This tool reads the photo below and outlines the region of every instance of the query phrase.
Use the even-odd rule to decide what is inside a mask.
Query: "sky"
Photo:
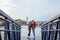
[[[3,11],[14,19],[19,19],[26,20],[26,17],[28,17],[28,20],[33,20],[33,19],[37,21],[45,21],[60,13],[60,0],[0,0],[0,9],[3,10]]]

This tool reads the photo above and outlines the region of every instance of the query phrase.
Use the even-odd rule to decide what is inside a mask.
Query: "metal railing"
[[[6,14],[1,10],[0,11],[0,40],[21,40],[21,25],[18,25],[11,17]]]
[[[42,33],[41,38],[41,40],[60,40],[60,14],[56,16],[51,19],[47,22],[42,25],[41,30],[41,35]]]

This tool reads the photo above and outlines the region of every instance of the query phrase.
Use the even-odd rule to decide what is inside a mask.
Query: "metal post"
[[[17,28],[15,23],[15,40],[17,40],[17,33],[16,30],[17,32],[16,28]]]
[[[19,36],[18,38],[19,35],[19,32],[17,32],[17,40],[19,40]],[[19,28],[18,30],[19,27],[17,27],[17,31],[19,31]]]
[[[8,39],[10,40],[10,32],[4,31],[4,40],[7,40],[7,36],[8,34]],[[9,30],[9,22],[5,21],[4,28],[5,26],[5,30]],[[6,18],[6,20],[7,20],[7,19]]]
[[[7,33],[8,32],[4,31],[4,40],[7,40]],[[5,25],[4,26],[6,31],[7,27],[7,21],[5,21]]]
[[[57,26],[59,30],[60,28],[60,21],[58,21]],[[59,39],[57,40],[60,40],[60,30],[58,31],[59,35]]]
[[[17,33],[18,29],[18,26],[16,26],[16,31],[17,29],[16,34],[17,40],[18,40],[18,31]]]
[[[8,40],[11,40],[10,31],[7,31],[8,36]],[[7,25],[8,25],[7,29],[8,27],[8,30],[10,30],[9,23],[9,21]]]
[[[0,40],[2,40],[1,34],[1,30],[0,33]]]
[[[18,32],[19,30],[18,35],[18,40],[21,40],[21,32],[20,34],[21,29],[20,31],[20,26],[18,26]]]
[[[54,40],[57,40],[58,32],[57,30],[55,32]],[[57,25],[56,29],[57,29],[58,29],[58,23],[57,21]]]
[[[53,33],[54,35],[54,31],[50,31],[49,33],[51,34],[49,34],[50,36],[49,40],[53,40],[54,38]],[[49,30],[53,30],[53,24],[50,24]]]
[[[44,28],[44,40],[46,40],[46,30],[45,32],[46,28],[46,25]]]
[[[15,36],[13,35],[15,35],[15,31],[13,32],[12,33],[12,40],[15,40]],[[15,30],[14,24],[12,24],[12,30]]]
[[[41,40],[44,40],[45,32],[46,31],[43,31],[43,35],[42,33],[43,37],[43,39]],[[44,26],[43,29],[44,30]]]
[[[42,32],[43,28],[41,26],[41,32],[42,36],[41,34],[41,40],[43,40],[43,30]]]
[[[50,31],[46,31],[46,40],[48,40],[48,32]],[[48,26],[46,26],[46,30],[48,30]]]
[[[51,31],[49,31],[50,29],[50,25],[48,25],[48,40],[50,40],[50,37]]]

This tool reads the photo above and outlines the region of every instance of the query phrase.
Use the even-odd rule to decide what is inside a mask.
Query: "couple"
[[[30,36],[31,30],[32,28],[33,35],[35,38],[35,32],[36,22],[33,20],[29,22],[28,27],[28,38]]]

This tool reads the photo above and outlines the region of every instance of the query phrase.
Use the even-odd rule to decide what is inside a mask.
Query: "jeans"
[[[32,29],[33,35],[34,37],[35,35],[35,29],[36,28]]]

